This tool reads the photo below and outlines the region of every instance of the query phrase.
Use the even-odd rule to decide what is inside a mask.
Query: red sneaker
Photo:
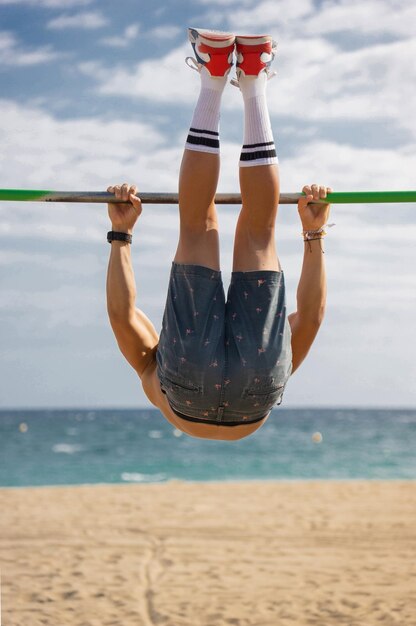
[[[249,76],[258,76],[262,71],[266,72],[269,79],[276,74],[270,71],[270,67],[276,54],[277,44],[270,35],[249,35],[247,36],[236,36],[237,71],[237,82],[240,75]],[[235,85],[236,81],[230,81]]]
[[[222,77],[228,74],[233,64],[233,56],[235,44],[235,37],[232,33],[191,28],[188,28],[188,36],[193,48],[196,58],[187,57],[186,62],[189,66],[188,59],[194,64],[193,68],[200,72],[202,67],[206,68],[211,76],[218,77]]]

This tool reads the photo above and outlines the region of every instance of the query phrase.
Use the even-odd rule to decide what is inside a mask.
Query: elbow
[[[130,306],[122,307],[118,306],[108,305],[107,307],[107,311],[110,322],[112,326],[117,325],[123,325],[130,321],[135,314],[135,308]]]
[[[298,314],[299,318],[302,322],[302,324],[318,330],[323,322],[325,315],[325,306],[323,305],[315,310],[308,309],[303,311],[298,309]]]
[[[319,328],[323,322],[325,316],[326,308],[325,310],[325,305],[322,305],[317,312],[315,319],[315,323]]]

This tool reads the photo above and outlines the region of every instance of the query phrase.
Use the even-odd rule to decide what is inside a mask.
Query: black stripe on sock
[[[200,129],[196,129],[191,127],[189,130],[196,133],[200,133],[207,134],[219,137],[219,132],[212,131]]]
[[[220,145],[219,140],[217,139],[213,139],[202,137],[196,137],[192,135],[188,135],[186,142],[187,143],[197,145],[201,145],[219,149]]]
[[[246,144],[242,146],[244,150],[245,149],[249,149],[259,147],[269,146],[270,145],[274,145],[274,141],[270,141],[268,142],[253,144]]]
[[[277,156],[276,151],[275,149],[271,150],[265,150],[246,153],[241,153],[240,157],[240,161],[252,161],[260,159],[268,158],[272,158]]]

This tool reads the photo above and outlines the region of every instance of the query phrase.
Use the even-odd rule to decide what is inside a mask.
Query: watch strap
[[[107,239],[108,243],[110,243],[115,240],[118,241],[122,241],[126,242],[130,244],[132,243],[132,235],[124,232],[109,231],[107,234]]]

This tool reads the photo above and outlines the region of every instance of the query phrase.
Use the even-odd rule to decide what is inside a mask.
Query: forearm
[[[304,322],[309,322],[319,325],[322,321],[324,315],[326,302],[326,285],[325,256],[323,253],[324,239],[308,241],[304,243],[304,255],[302,269],[297,292],[297,312]]]
[[[136,294],[136,288],[134,274],[131,259],[131,245],[125,242],[113,241],[111,244],[111,250],[108,268],[107,279],[107,308],[110,319],[124,319],[128,320],[135,310]]]

